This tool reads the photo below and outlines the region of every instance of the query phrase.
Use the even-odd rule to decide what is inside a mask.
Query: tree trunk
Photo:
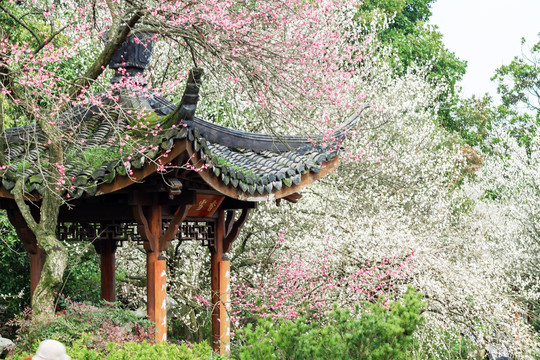
[[[55,233],[37,232],[36,239],[39,247],[45,251],[46,259],[38,285],[34,293],[32,301],[32,306],[33,314],[37,316],[52,316],[55,312],[55,299],[56,293],[60,288],[62,284],[63,276],[68,260],[67,251],[65,247],[56,237]]]
[[[35,219],[28,204],[24,201],[24,178],[18,178],[12,193],[19,209],[28,226],[35,235],[38,247],[42,249],[46,258],[41,275],[40,280],[33,295],[32,302],[32,306],[33,314],[37,316],[53,316],[55,312],[55,297],[62,284],[63,275],[66,267],[68,258],[67,251],[63,243],[56,238],[56,233],[58,221],[58,214],[61,203],[61,199],[58,194],[51,192],[46,192],[43,197],[40,208],[40,218],[38,223]]]

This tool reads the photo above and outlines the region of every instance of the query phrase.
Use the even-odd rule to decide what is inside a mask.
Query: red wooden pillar
[[[230,307],[231,301],[230,272],[230,261],[225,254],[230,250],[232,243],[238,236],[241,228],[247,219],[249,213],[249,209],[243,209],[239,218],[235,221],[234,212],[230,213],[226,221],[224,210],[220,209],[218,215],[216,226],[214,246],[210,247],[211,253],[211,275],[212,303],[213,307],[212,318],[212,345],[214,352],[225,355],[230,355]]]
[[[220,347],[219,345],[221,336],[220,329],[220,295],[220,277],[219,268],[224,254],[222,250],[224,231],[225,228],[223,212],[220,210],[218,214],[218,220],[216,226],[215,239],[215,243],[211,249],[211,292],[212,314],[212,347],[215,352],[220,352]]]
[[[155,328],[156,330],[155,337],[157,341],[167,341],[167,328],[166,287],[166,261],[158,256],[153,252],[147,253],[147,312],[149,320],[155,323]]]
[[[159,241],[162,234],[162,207],[156,203],[149,207],[147,214],[148,229],[151,236],[145,244],[145,249],[147,253],[147,310],[148,318],[156,324],[156,340],[161,341],[166,341],[167,332],[166,311],[166,266],[165,261],[160,257],[161,249]],[[165,311],[160,310],[164,307]]]
[[[163,219],[162,214],[162,207],[157,201],[155,197],[151,206],[143,206],[140,201],[135,203],[133,209],[135,218],[139,226],[139,232],[144,242],[144,246],[147,256],[147,312],[149,320],[155,323],[156,329],[155,337],[157,341],[167,341],[166,296],[166,262],[161,256],[161,252],[167,249],[171,241],[177,234],[178,228],[187,215],[190,205],[182,205],[175,211],[174,216],[168,226],[167,231],[163,231],[162,223]]]
[[[100,245],[95,247],[101,257],[101,299],[110,302],[115,302],[116,300],[115,266],[115,259],[116,243],[110,236],[108,239],[100,241]]]
[[[30,257],[30,298],[32,299],[36,288],[40,280],[43,267],[46,259],[45,254],[42,249],[38,247],[36,238],[32,231],[28,227],[22,215],[18,209],[9,209],[7,212],[8,218],[14,227],[19,238],[28,253]]]
[[[229,296],[226,291],[230,286],[230,263],[225,254],[225,212],[219,209],[215,235],[215,243],[211,251],[211,278],[212,300],[213,311],[212,312],[212,345],[214,352],[225,355],[229,355],[230,351],[230,323],[229,314],[226,305]]]
[[[230,328],[231,324],[230,319],[231,306],[230,297],[231,293],[230,282],[230,261],[225,256],[220,263],[219,271],[220,275],[220,325],[219,323],[220,332],[219,353],[221,354],[230,355],[230,334],[231,330]]]
[[[167,309],[166,298],[167,294],[166,287],[166,261],[162,259],[157,259],[154,264],[153,276],[155,280],[154,283],[154,300],[153,298],[154,307],[153,311],[156,325],[156,339],[163,342],[167,341]]]

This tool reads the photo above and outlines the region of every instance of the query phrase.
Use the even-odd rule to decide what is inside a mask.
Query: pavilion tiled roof
[[[243,132],[221,127],[192,116],[185,116],[183,123],[160,131],[149,139],[145,151],[134,153],[128,160],[118,154],[119,144],[112,136],[120,130],[125,130],[129,127],[127,119],[113,123],[100,114],[100,109],[94,106],[85,108],[74,108],[65,114],[64,131],[75,129],[77,140],[84,143],[83,152],[87,149],[97,149],[103,153],[108,153],[110,157],[101,160],[97,155],[90,166],[79,153],[69,154],[69,148],[64,149],[66,153],[65,174],[68,181],[65,193],[66,198],[76,198],[99,195],[107,192],[102,189],[122,177],[128,177],[130,171],[142,170],[165,152],[183,144],[191,162],[206,182],[218,191],[240,199],[254,201],[285,196],[287,189],[296,189],[322,176],[321,171],[326,172],[336,167],[340,137],[331,145],[313,143],[302,137],[281,137]],[[43,194],[45,189],[43,172],[47,169],[34,165],[41,160],[44,139],[40,131],[31,127],[8,129],[6,133],[7,145],[5,152],[6,164],[14,164],[12,168],[18,176],[25,176],[26,192]],[[140,97],[137,93],[123,94],[118,102],[151,109],[159,116],[166,116],[177,108],[165,99],[151,93]],[[8,192],[14,187],[14,183],[3,177],[0,182]],[[303,179],[312,179],[305,184]]]

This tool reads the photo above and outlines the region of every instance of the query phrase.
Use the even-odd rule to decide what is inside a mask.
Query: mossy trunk
[[[67,250],[63,243],[58,240],[56,236],[56,232],[58,223],[58,215],[62,199],[58,193],[50,192],[45,193],[40,205],[39,222],[34,218],[28,203],[24,200],[24,178],[18,178],[12,193],[19,209],[28,226],[35,235],[38,246],[44,251],[46,258],[39,282],[33,295],[32,302],[32,309],[35,316],[41,317],[54,316],[55,310],[55,298],[62,285],[64,272],[66,268],[68,259]]]
[[[52,316],[55,312],[55,298],[57,293],[60,289],[63,281],[63,275],[67,265],[68,258],[66,248],[56,237],[55,233],[37,232],[36,238],[38,245],[46,253],[46,260],[41,275],[40,280],[33,295],[32,304],[33,314],[37,316]]]

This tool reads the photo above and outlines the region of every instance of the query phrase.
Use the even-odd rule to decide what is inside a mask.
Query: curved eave
[[[289,187],[283,187],[281,190],[263,194],[251,194],[240,190],[230,185],[225,185],[220,179],[216,177],[210,169],[203,166],[204,162],[200,159],[199,155],[195,152],[191,143],[188,143],[187,150],[190,157],[190,161],[195,168],[199,175],[210,187],[226,196],[243,201],[256,202],[281,199],[300,191],[301,189],[322,178],[337,168],[339,164],[339,156],[334,158],[321,164],[321,170],[317,173],[309,171],[302,175],[300,183]]]
[[[319,170],[316,172],[308,169],[301,174],[299,181],[292,183],[288,186],[283,184],[280,188],[260,193],[248,192],[241,189],[225,183],[209,168],[204,166],[205,162],[201,160],[199,152],[195,150],[194,146],[195,139],[191,140],[187,136],[182,139],[176,139],[167,154],[167,161],[171,161],[184,153],[188,155],[193,166],[202,180],[211,188],[226,196],[243,201],[257,202],[284,198],[290,195],[298,192],[303,188],[327,175],[329,173],[337,168],[339,163],[339,157],[335,156],[331,159],[320,162],[317,166]],[[94,195],[84,194],[83,197],[97,196],[101,196],[115,192],[128,187],[135,183],[139,183],[149,176],[156,173],[160,165],[155,161],[146,161],[144,165],[138,169],[133,169],[133,173],[129,176],[123,175],[118,175],[109,183],[104,182],[98,185]],[[38,201],[42,198],[36,191],[25,195],[26,199],[30,201]],[[12,194],[4,187],[0,185],[0,197],[5,198],[13,198]],[[158,154],[158,158],[166,152],[163,150]]]

